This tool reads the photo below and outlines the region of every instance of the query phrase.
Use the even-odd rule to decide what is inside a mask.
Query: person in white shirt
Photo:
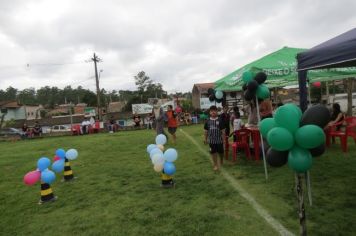
[[[81,124],[82,134],[88,134],[90,124],[90,120],[89,122],[88,118],[84,118],[84,119]]]
[[[234,118],[232,124],[233,122],[233,133],[230,134],[230,136],[233,135],[233,139],[235,143],[237,139],[237,138],[235,134],[235,132],[241,129],[244,125],[244,124],[240,117],[240,113],[239,110],[235,110],[234,113]]]

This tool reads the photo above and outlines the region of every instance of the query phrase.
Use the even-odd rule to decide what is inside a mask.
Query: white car
[[[62,125],[56,125],[52,126],[48,131],[51,132],[67,132],[71,131],[70,127],[69,127]]]

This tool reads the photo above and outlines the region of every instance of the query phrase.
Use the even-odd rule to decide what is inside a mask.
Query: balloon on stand
[[[41,177],[41,172],[39,171],[33,171],[29,172],[25,175],[23,180],[26,185],[32,185],[39,181]]]
[[[331,118],[329,117],[331,116],[329,111],[325,106],[321,105],[316,105],[307,109],[302,116],[300,124],[300,126],[303,126],[309,124],[313,124],[318,126],[323,129],[329,123]]]
[[[61,158],[57,156],[54,156],[53,161],[54,162],[58,160],[61,160]]]
[[[209,100],[210,102],[214,102],[215,100],[215,96],[216,95],[213,94],[209,95]]]
[[[37,163],[37,168],[41,171],[45,170],[46,169],[50,166],[51,162],[49,158],[45,157],[43,157],[39,159]]]
[[[273,167],[280,167],[286,164],[288,160],[288,155],[289,151],[279,151],[272,149],[274,148],[269,148],[269,149],[266,154],[266,160],[269,165]]]
[[[160,144],[158,144],[157,146],[163,153],[164,149],[164,146]]]
[[[45,183],[50,184],[54,181],[56,177],[54,172],[49,170],[44,170],[46,171],[42,171],[41,176],[41,181]]]
[[[167,139],[165,135],[161,134],[157,135],[155,140],[157,145],[161,144],[159,145],[164,145],[167,141]]]
[[[244,83],[242,86],[242,90],[245,91],[247,90],[247,83]],[[236,93],[235,96],[236,98]]]
[[[216,90],[215,93],[215,97],[218,99],[222,99],[223,97],[223,92],[220,90]]]
[[[173,161],[177,160],[178,156],[178,154],[176,150],[172,148],[167,149],[164,153],[164,159],[168,162],[175,162]]]
[[[66,152],[65,151],[64,149],[57,149],[55,153],[55,155],[61,158],[62,159],[66,158],[65,157]]]
[[[78,153],[76,149],[69,149],[66,153],[66,158],[69,160],[74,160],[78,157]]]
[[[208,92],[209,96],[210,95],[214,94],[214,89],[213,88],[209,88],[207,92]]]
[[[310,149],[315,148],[324,143],[325,143],[325,134],[323,130],[318,126],[314,125],[306,125],[301,127],[300,127],[295,134],[295,139],[297,144],[301,147],[306,149]]]
[[[262,84],[260,84],[257,89],[256,92],[256,96],[261,99],[266,99],[270,97],[270,93],[269,89],[266,85]]]
[[[157,153],[159,153],[163,155],[163,152],[157,147],[155,148],[153,148],[150,153],[150,157],[152,160],[152,156],[156,154]]]
[[[322,144],[315,148],[309,149],[310,153],[311,153],[312,157],[317,157],[322,155],[325,151],[326,147],[325,148],[325,143]]]
[[[215,101],[218,103],[222,103],[223,102],[223,98],[221,99],[216,99]]]
[[[165,174],[169,175],[173,175],[176,171],[175,165],[173,163],[169,162],[165,162],[164,165],[164,166],[163,170]]]
[[[62,172],[64,169],[65,164],[65,160],[61,159],[56,161],[52,164],[52,170],[57,173]]]
[[[245,71],[242,76],[242,80],[246,83],[247,83],[253,79],[253,75],[252,72],[248,71]]]
[[[158,172],[162,172],[163,168],[163,164],[155,164],[154,167],[154,171]]]
[[[297,111],[291,106],[289,105],[283,105],[276,110],[274,117],[275,121],[277,125],[287,129],[288,130],[293,134],[295,133],[295,132],[299,127],[300,118]]]
[[[267,140],[271,147],[276,150],[279,151],[286,151],[293,147],[294,143],[294,139],[291,133],[286,129],[282,127],[275,127],[268,132],[267,136]]]
[[[288,103],[284,105],[282,105],[288,107],[295,110],[295,111],[298,115],[298,119],[300,120],[302,116],[302,112],[300,108],[296,105],[293,103]]]
[[[276,127],[276,124],[274,118],[266,118],[262,120],[259,124],[259,129],[263,137],[266,138],[268,133],[272,128]]]
[[[257,73],[254,79],[254,80],[258,82],[258,84],[262,84],[266,81],[267,77],[267,76],[264,72],[260,72],[258,73]]]
[[[153,148],[158,147],[154,144],[149,144],[146,149],[148,153],[149,154]]]
[[[257,82],[258,81],[252,80],[249,82],[248,81],[247,88],[251,93],[257,92],[255,91],[258,89],[259,85]]]
[[[165,159],[162,153],[157,153],[153,155],[151,159],[152,161],[152,163],[153,165],[158,164],[162,164],[162,166],[165,162]]]
[[[248,90],[247,89],[244,93],[244,99],[247,101],[253,100],[255,96],[256,95]]]
[[[310,169],[312,165],[312,157],[309,151],[310,150],[307,150],[297,146],[295,146],[289,151],[288,160],[288,166],[295,171],[299,173],[304,173]]]

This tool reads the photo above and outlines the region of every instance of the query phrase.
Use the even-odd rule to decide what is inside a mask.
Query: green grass
[[[61,137],[0,143],[1,154],[0,159],[0,235],[162,235],[274,235],[278,234],[238,193],[221,174],[213,173],[209,159],[178,130],[178,144],[174,147],[178,150],[179,158],[176,162],[177,172],[174,178],[177,183],[177,189],[160,189],[160,175],[154,172],[146,151],[146,146],[154,141],[155,134],[150,130],[124,132],[73,137]],[[308,232],[311,235],[352,235],[356,230],[355,222],[356,208],[355,204],[356,188],[355,163],[356,153],[355,144],[350,142],[348,154],[343,154],[340,147],[336,145],[329,149],[325,155],[315,159],[311,172],[313,196],[313,207],[308,206],[308,199],[305,200]],[[269,181],[265,182],[262,162],[247,161],[242,159],[235,166],[229,163],[225,164],[226,171],[234,177],[245,190],[277,220],[293,233],[298,234],[297,203],[294,188],[294,173],[286,166],[276,169],[269,168]],[[68,183],[61,183],[59,174],[52,188],[58,200],[51,204],[38,205],[40,185],[29,186],[23,185],[22,178],[27,172],[35,169],[38,158],[42,156],[52,157],[55,150],[60,147],[65,149],[76,148],[79,152],[79,158],[71,162],[74,173],[78,180]],[[202,125],[183,127],[185,132],[193,136],[204,149],[209,150],[202,143]],[[165,148],[173,146],[169,144]]]

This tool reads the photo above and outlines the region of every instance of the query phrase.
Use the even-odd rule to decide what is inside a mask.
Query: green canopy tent
[[[226,91],[241,91],[243,83],[242,79],[242,75],[246,70],[255,73],[262,71],[268,75],[267,79],[265,83],[269,88],[289,86],[290,85],[298,85],[298,75],[296,71],[297,62],[296,59],[296,55],[301,52],[306,51],[306,49],[283,47],[283,48],[246,65],[229,74],[215,82],[215,89]],[[309,82],[334,80],[343,79],[356,76],[356,67],[350,67],[346,68],[342,68],[322,69],[309,71],[308,76]]]

